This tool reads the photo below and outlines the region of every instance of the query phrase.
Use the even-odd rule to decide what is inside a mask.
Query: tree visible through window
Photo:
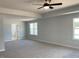
[[[30,30],[30,35],[38,35],[38,23],[36,21],[35,23],[31,23],[29,24]]]

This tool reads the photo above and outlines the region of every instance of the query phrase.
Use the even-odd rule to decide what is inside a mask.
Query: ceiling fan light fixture
[[[63,5],[61,4],[63,3],[52,3],[51,5],[51,0],[45,0],[45,3],[40,7],[38,9],[44,8],[45,9],[53,9],[54,7],[53,6]]]
[[[49,6],[45,6],[44,9],[49,9]]]

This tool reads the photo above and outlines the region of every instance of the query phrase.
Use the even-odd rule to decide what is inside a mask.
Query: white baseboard
[[[45,43],[58,45],[71,48],[79,49],[79,47],[77,47],[69,45],[58,43],[54,42],[50,42],[42,40],[38,40],[40,39],[36,40],[36,41],[43,42]],[[34,40],[35,40],[35,39],[34,38]]]
[[[6,49],[1,49],[0,52],[4,52],[5,50]]]
[[[5,42],[13,41],[17,41],[15,40],[5,40]]]

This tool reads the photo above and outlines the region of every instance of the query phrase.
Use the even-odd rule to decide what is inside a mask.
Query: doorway
[[[18,40],[18,35],[17,24],[11,24],[11,30],[12,36],[12,40]]]
[[[12,40],[20,40],[24,38],[24,28],[23,23],[18,23],[16,24],[11,24],[11,28],[12,36]]]

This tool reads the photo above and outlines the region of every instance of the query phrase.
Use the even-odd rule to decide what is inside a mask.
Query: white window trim
[[[74,32],[76,31],[75,30],[79,29],[79,27],[75,27],[74,21],[75,22],[79,22],[79,18],[74,18],[73,21],[73,39],[75,39],[79,40],[79,34]]]
[[[29,27],[30,31],[29,34],[32,35],[38,35],[38,23],[36,22],[31,23],[29,23]],[[31,28],[31,24],[32,24],[32,27],[34,28]]]

